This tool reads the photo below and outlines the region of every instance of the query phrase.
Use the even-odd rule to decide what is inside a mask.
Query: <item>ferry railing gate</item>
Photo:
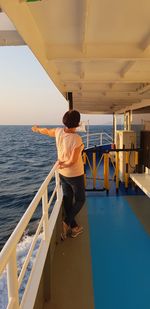
[[[108,195],[109,192],[109,153],[104,153],[104,186]]]
[[[12,308],[17,309],[21,307],[22,308],[27,291],[29,287],[29,282],[31,282],[31,276],[33,271],[33,267],[32,269],[27,282],[25,288],[20,304],[19,303],[19,290],[26,271],[35,246],[37,240],[43,225],[42,240],[38,249],[38,254],[37,252],[38,259],[41,255],[42,259],[45,253],[41,251],[41,247],[45,249],[44,243],[47,243],[46,247],[48,250],[47,235],[49,232],[49,242],[53,231],[56,221],[61,204],[62,198],[62,190],[60,186],[59,176],[57,170],[57,165],[56,163],[43,183],[32,201],[29,206],[26,212],[17,226],[7,243],[2,250],[0,256],[1,261],[0,266],[0,274],[4,271],[5,265],[7,269],[8,302],[7,308]],[[31,245],[24,262],[20,273],[18,278],[17,260],[16,251],[18,242],[19,242],[26,228],[41,200],[42,200],[42,216],[37,229],[31,243]],[[48,186],[51,180],[54,175],[56,176],[56,186],[49,200],[48,199]],[[52,211],[49,221],[48,220],[48,210],[51,204],[56,193],[57,193],[57,200]],[[50,230],[49,228],[49,224],[53,224]],[[36,263],[37,260],[35,260],[34,268]]]

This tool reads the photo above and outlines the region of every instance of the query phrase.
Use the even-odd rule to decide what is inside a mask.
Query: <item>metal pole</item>
[[[87,184],[86,175],[86,154],[84,151],[83,156],[84,170],[84,181],[85,189]]]
[[[116,142],[116,115],[117,114],[113,113],[113,144],[117,143]]]
[[[66,98],[69,104],[69,110],[73,110],[73,97],[72,92],[67,92],[66,94]]]
[[[125,185],[126,191],[128,189],[129,177],[129,153],[127,150],[125,153]]]
[[[100,136],[100,145],[104,144],[103,143],[103,133],[101,131]]]
[[[124,114],[124,130],[128,130],[127,129],[126,116],[126,111]]]
[[[108,195],[109,189],[109,153],[104,153],[104,186],[107,192]]]
[[[89,121],[88,119],[87,130],[87,149],[89,146]]]
[[[129,113],[129,128],[127,129],[131,130],[132,118],[132,110],[130,110]]]
[[[127,124],[127,131],[131,130],[130,129],[130,114],[129,110],[126,114],[126,116],[127,122],[126,120]]]
[[[96,152],[93,152],[93,189],[96,189],[96,172],[97,174],[96,169]]]
[[[116,152],[116,193],[118,193],[119,185],[119,152]]]

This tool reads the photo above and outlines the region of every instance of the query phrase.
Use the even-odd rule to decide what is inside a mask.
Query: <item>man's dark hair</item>
[[[79,126],[80,120],[80,113],[78,111],[74,110],[69,110],[71,111],[68,111],[64,114],[63,119],[63,124],[68,128],[75,128]]]

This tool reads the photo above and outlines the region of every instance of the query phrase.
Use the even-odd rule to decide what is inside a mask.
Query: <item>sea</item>
[[[0,126],[0,250],[2,249],[8,239],[28,207],[33,198],[54,164],[57,158],[55,139],[47,136],[32,132],[31,126],[16,126],[7,125],[3,126]],[[30,230],[26,232],[26,233],[19,244],[17,250],[17,254],[20,258],[20,269],[31,242],[33,233],[34,233],[39,216],[37,212],[35,219],[30,223]],[[6,274],[4,274],[0,279],[0,309],[5,308],[7,303],[7,291]],[[112,125],[103,125],[95,126],[89,126],[89,133],[100,132],[105,132],[112,136]],[[82,136],[86,133],[78,133]]]

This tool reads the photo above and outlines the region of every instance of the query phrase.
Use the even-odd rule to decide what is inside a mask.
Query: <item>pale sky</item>
[[[11,124],[13,125],[18,124],[26,124],[33,125],[31,124],[46,125],[61,124],[62,115],[68,110],[68,103],[54,85],[45,71],[33,54],[27,46],[17,46],[15,47],[0,47],[0,125]],[[104,115],[82,115],[82,120],[90,120],[90,124],[110,124],[112,121],[112,116]]]

